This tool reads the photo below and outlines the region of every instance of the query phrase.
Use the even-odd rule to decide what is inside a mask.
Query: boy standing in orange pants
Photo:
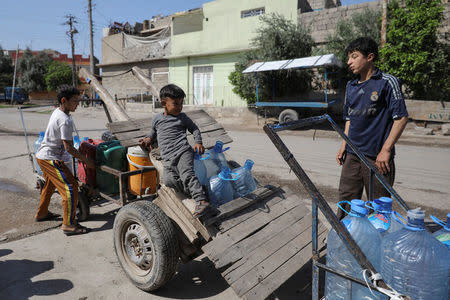
[[[54,218],[56,215],[48,211],[48,206],[52,195],[56,187],[62,198],[63,214],[63,219],[62,230],[67,235],[84,234],[91,230],[78,224],[75,215],[78,198],[78,183],[64,162],[70,160],[69,154],[86,164],[90,168],[95,168],[95,162],[80,154],[73,145],[72,135],[74,128],[74,124],[69,112],[75,111],[79,103],[79,90],[74,87],[67,85],[63,85],[58,88],[58,101],[60,106],[54,110],[51,116],[47,127],[45,133],[44,139],[36,155],[37,161],[43,173],[45,184],[42,190],[39,207],[35,217],[38,222]]]

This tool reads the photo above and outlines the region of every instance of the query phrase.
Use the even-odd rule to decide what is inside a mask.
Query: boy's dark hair
[[[181,88],[176,85],[172,84],[169,84],[165,86],[160,90],[160,98],[161,100],[166,98],[169,97],[173,99],[182,99],[186,97],[185,93]]]
[[[373,61],[377,61],[379,55],[378,54],[378,46],[377,44],[372,38],[368,37],[361,37],[354,40],[347,46],[346,50],[345,50],[347,54],[357,51],[361,52],[363,55],[367,57],[370,53],[374,53],[374,57]]]
[[[64,96],[68,101],[72,96],[76,95],[80,95],[80,91],[75,87],[70,85],[64,84],[57,87],[57,98],[60,105],[62,103],[61,100]]]

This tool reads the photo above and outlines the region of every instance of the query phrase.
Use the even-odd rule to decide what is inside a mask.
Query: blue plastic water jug
[[[45,133],[46,132],[42,131],[40,133],[39,131],[39,136],[37,140],[33,143],[33,150],[35,155],[39,150],[45,135]],[[35,158],[34,163],[34,165],[36,170],[39,175],[41,175],[43,174],[42,171],[39,166]]]
[[[342,221],[345,226],[355,241],[372,264],[376,270],[379,270],[380,264],[380,253],[381,235],[371,224],[367,217],[368,212],[364,201],[355,199],[350,202],[352,211],[348,212],[342,208],[341,204],[349,201],[343,201],[338,203],[338,207],[348,214]],[[363,280],[362,269],[335,231],[331,230],[328,236],[327,245],[327,266],[329,266],[354,276]],[[387,296],[374,291],[375,297],[368,288],[355,283],[352,283],[342,277],[326,272],[325,295],[325,299],[348,299],[351,292],[351,299],[387,299]]]
[[[440,220],[436,217],[431,215],[431,219],[437,224],[442,226],[443,228],[433,233],[433,236],[446,246],[450,251],[450,213],[448,214],[447,215],[447,222],[445,223]]]
[[[450,251],[441,243],[425,230],[424,219],[425,213],[418,208],[407,212],[407,222],[401,230],[387,235],[383,238],[381,245],[382,253],[381,274],[386,283],[398,292],[409,296],[416,300],[426,300],[430,299],[439,300],[447,300],[449,295]],[[393,217],[400,222],[396,216]]]
[[[237,175],[237,179],[234,181],[232,183],[234,190],[234,198],[242,197],[252,192],[256,189],[256,184],[253,176],[251,170],[254,164],[253,160],[247,159],[244,166],[234,169],[233,169],[232,173]]]
[[[237,180],[232,175],[229,167],[224,167],[219,174],[211,177],[209,181],[208,191],[210,202],[213,206],[217,207],[234,199],[234,193],[231,181]]]
[[[195,174],[201,185],[205,185],[209,183],[209,179],[207,176],[207,170],[205,164],[205,160],[209,160],[210,155],[209,153],[203,154],[205,155],[200,155],[196,152],[194,152],[194,170]]]
[[[404,227],[394,220],[392,215],[396,213],[392,208],[392,199],[388,197],[381,197],[381,198],[366,202],[366,207],[374,210],[375,212],[369,215],[368,218],[372,225],[380,232],[382,236],[399,230]]]
[[[231,148],[229,147],[228,147],[224,149],[223,146],[223,142],[221,141],[216,141],[215,147],[205,152],[210,154],[210,158],[204,162],[207,169],[207,177],[210,178],[213,176],[218,174],[224,167],[228,167],[228,163],[223,153],[224,152]]]
[[[80,148],[81,142],[81,141],[78,135],[77,135],[73,137],[73,144],[74,148],[78,150]],[[78,173],[77,172],[77,165],[78,159],[75,158],[74,169],[74,174]],[[71,161],[70,164],[72,163]]]

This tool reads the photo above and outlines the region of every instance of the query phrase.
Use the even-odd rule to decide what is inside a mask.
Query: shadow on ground
[[[73,284],[71,281],[63,279],[39,280],[32,281],[33,278],[54,268],[54,261],[48,261],[16,260],[9,260],[1,258],[0,263],[0,299],[13,299],[17,300],[28,299],[33,296],[51,296],[63,293],[73,288]],[[10,255],[13,251],[9,249],[0,249],[0,257]]]

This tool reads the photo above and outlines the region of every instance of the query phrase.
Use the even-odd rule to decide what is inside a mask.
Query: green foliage
[[[314,42],[308,29],[289,20],[278,14],[270,14],[259,17],[262,23],[261,27],[257,29],[257,35],[252,41],[252,46],[256,49],[243,54],[235,65],[235,70],[229,76],[230,83],[234,86],[233,91],[244,99],[250,104],[256,102],[256,96],[255,87],[256,81],[255,74],[242,74],[242,71],[255,62],[260,61],[268,61],[290,59],[310,56]],[[303,92],[307,92],[311,87],[311,75],[308,71],[291,70],[289,71],[279,71],[258,73],[258,84],[260,97],[265,101],[273,99],[273,93],[279,97],[289,97]]]
[[[13,82],[13,76],[14,70],[11,57],[7,55],[4,55],[2,47],[0,45],[0,91],[3,91],[3,88],[7,86],[12,86]]]
[[[450,98],[450,69],[449,65],[450,55],[449,45],[440,43],[437,36],[437,29],[443,19],[443,8],[440,0],[406,0],[404,9],[396,2],[391,3],[388,12],[387,42],[384,48],[380,50],[381,62],[380,67],[385,71],[402,79],[414,99],[428,99],[445,100]]]
[[[55,91],[59,85],[66,84],[72,85],[72,72],[70,66],[61,62],[53,61],[48,65],[47,70],[45,77],[46,87],[47,85],[47,90],[51,91]]]
[[[29,93],[33,91],[41,91],[46,89],[45,76],[47,69],[48,64],[52,63],[52,59],[46,54],[42,52],[37,55],[38,56],[33,56],[31,51],[28,47],[24,53],[22,57],[18,61],[18,72],[20,75],[18,79],[19,86]]]
[[[337,24],[336,30],[334,34],[327,36],[325,50],[321,52],[331,53],[335,54],[343,63],[344,67],[340,69],[338,74],[343,82],[346,82],[354,77],[353,73],[345,66],[348,59],[348,55],[345,51],[346,47],[355,39],[364,36],[370,37],[378,43],[380,42],[381,20],[381,11],[379,10],[366,9],[360,13],[356,13],[352,15],[351,19],[340,19]],[[337,86],[336,75],[332,79],[332,84],[335,88]]]

